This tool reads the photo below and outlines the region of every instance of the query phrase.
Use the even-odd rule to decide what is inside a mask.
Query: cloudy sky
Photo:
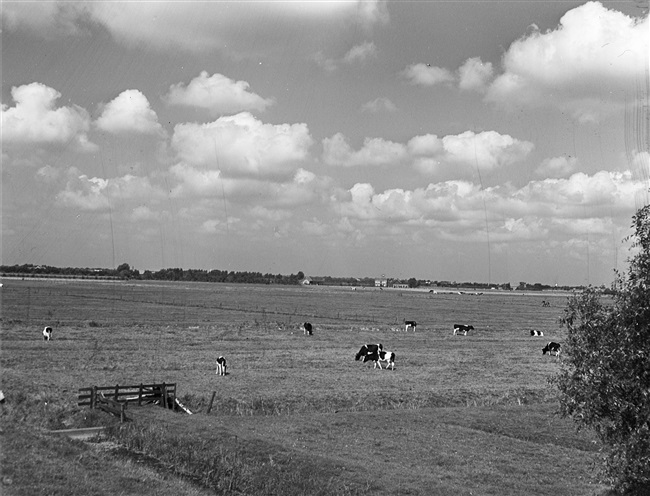
[[[501,1],[387,1],[241,2],[188,0],[159,2],[2,2],[2,264],[34,263],[58,266],[113,267],[125,262],[140,270],[176,267],[342,276],[419,278],[437,280],[561,284],[610,284],[616,268],[625,270],[632,214],[649,201],[650,159],[648,144],[649,38],[647,2]]]

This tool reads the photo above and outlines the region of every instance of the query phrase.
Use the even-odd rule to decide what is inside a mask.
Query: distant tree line
[[[256,272],[217,270],[207,270],[172,268],[155,271],[146,270],[142,272],[130,267],[126,262],[114,269],[94,268],[73,268],[69,267],[63,268],[41,265],[28,264],[8,266],[4,265],[0,266],[0,273],[7,275],[30,276],[34,277],[41,276],[55,276],[89,278],[113,278],[122,279],[207,282],[244,283],[255,284],[283,284],[287,285],[298,284],[304,279],[304,274],[300,271],[296,274],[287,275]]]
[[[67,267],[63,268],[44,265],[23,264],[10,266],[4,265],[0,266],[0,274],[28,277],[53,277],[98,278],[202,282],[297,285],[306,278],[303,272],[287,275],[256,272],[239,271],[168,268],[157,271],[146,270],[142,272],[132,267],[127,263],[123,263],[115,269]],[[510,283],[492,283],[425,280],[413,277],[406,279],[388,278],[388,286],[404,285],[410,288],[429,287],[470,289],[475,291],[496,289],[509,291],[513,289]],[[322,276],[311,278],[311,285],[375,287],[375,278],[364,278]],[[568,290],[583,289],[582,287],[544,285],[540,283],[531,284],[521,281],[516,289],[520,291]],[[603,286],[599,290],[605,294],[610,291]]]

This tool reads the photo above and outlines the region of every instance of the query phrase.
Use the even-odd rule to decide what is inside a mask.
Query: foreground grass
[[[153,473],[165,483],[155,494],[190,494],[206,490],[211,494],[353,494],[470,495],[601,495],[605,488],[595,482],[597,453],[593,440],[554,415],[553,396],[546,379],[557,370],[557,360],[541,354],[542,341],[531,338],[525,328],[542,328],[549,339],[562,340],[555,329],[558,308],[544,308],[532,297],[504,295],[474,296],[376,292],[192,285],[109,285],[14,281],[4,285],[0,357],[0,387],[8,397],[1,415],[9,452],[2,461],[11,494],[53,494],[66,484],[78,491],[58,494],[149,494],[137,484]],[[111,434],[124,448],[104,452],[86,451],[83,444],[51,438],[40,430],[99,425],[109,422],[109,417],[75,405],[78,387],[163,381],[177,383],[182,399],[196,415],[175,414],[159,408],[128,408],[134,423],[114,429]],[[398,355],[396,371],[375,370],[352,359],[360,343],[381,342]],[[451,336],[450,326],[454,321],[479,323],[476,333],[465,337]],[[229,375],[216,377],[213,359],[221,353],[229,358]],[[417,333],[394,332],[392,328],[408,317],[420,322]],[[54,341],[45,344],[40,338],[43,322],[55,325]],[[315,324],[315,336],[304,337],[297,324],[309,320]],[[213,391],[217,399],[209,416],[206,409]],[[94,464],[106,464],[108,476],[94,469]],[[134,467],[150,471],[130,476]]]

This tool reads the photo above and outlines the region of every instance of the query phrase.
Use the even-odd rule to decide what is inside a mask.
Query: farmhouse
[[[387,287],[388,283],[388,281],[386,278],[382,278],[380,279],[375,279],[375,287]]]

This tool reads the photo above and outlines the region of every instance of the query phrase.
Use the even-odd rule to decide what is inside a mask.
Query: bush
[[[604,445],[604,472],[616,492],[634,494],[646,493],[650,483],[650,206],[645,206],[634,217],[635,241],[633,246],[638,252],[631,258],[627,278],[618,275],[614,287],[613,302],[603,303],[599,293],[591,289],[570,298],[561,321],[568,331],[567,340],[563,347],[564,359],[559,373],[553,380],[559,389],[561,414],[572,418],[580,425],[594,429]]]

